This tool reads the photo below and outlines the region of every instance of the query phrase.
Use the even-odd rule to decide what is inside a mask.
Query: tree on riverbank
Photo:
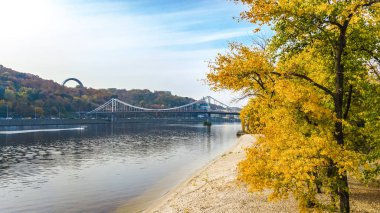
[[[334,211],[338,205],[340,212],[349,212],[349,189],[347,175],[352,175],[364,181],[369,181],[378,177],[380,170],[378,163],[380,155],[380,55],[380,0],[323,1],[309,0],[291,0],[287,1],[267,0],[239,0],[250,8],[241,14],[242,18],[259,25],[271,25],[275,33],[266,46],[254,45],[250,47],[239,44],[231,44],[229,53],[219,54],[214,62],[210,64],[211,72],[207,75],[210,85],[215,89],[227,89],[235,91],[242,91],[251,99],[240,115],[248,132],[264,134],[247,152],[247,158],[239,165],[239,179],[247,183],[252,191],[258,191],[268,188],[274,189],[270,199],[285,198],[291,193],[299,200],[301,207],[315,207]],[[319,192],[325,193],[330,199],[320,199]]]

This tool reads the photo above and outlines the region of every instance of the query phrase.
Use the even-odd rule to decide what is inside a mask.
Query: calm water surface
[[[183,124],[171,125],[147,124],[119,124],[115,125],[59,126],[31,127],[4,127],[0,129],[0,212],[111,212],[124,203],[132,203],[153,188],[160,189],[146,198],[146,203],[156,198],[169,189],[173,187],[207,162],[231,147],[236,138],[236,133],[240,128],[240,124],[226,124],[214,125],[210,128],[199,125],[187,125]]]

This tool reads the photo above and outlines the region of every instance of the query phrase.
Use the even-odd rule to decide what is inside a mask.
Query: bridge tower
[[[117,105],[116,100],[117,99],[112,98],[111,101],[111,122],[113,123],[115,120],[115,114]]]
[[[207,111],[206,122],[205,120],[204,125],[209,126],[211,126],[211,111],[210,113],[211,109],[211,98],[212,97],[209,96],[205,97],[205,101],[208,107],[207,106]]]

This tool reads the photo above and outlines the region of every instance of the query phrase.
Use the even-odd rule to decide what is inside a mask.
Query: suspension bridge
[[[155,115],[172,114],[178,115],[185,114],[199,116],[211,117],[212,115],[227,116],[235,116],[239,115],[239,108],[231,107],[213,98],[214,97],[207,96],[193,102],[180,106],[173,107],[169,108],[159,109],[139,107],[125,102],[115,98],[110,99],[110,100],[91,111],[86,113],[89,115],[122,115],[126,116],[134,114],[134,115],[139,114],[151,114]]]

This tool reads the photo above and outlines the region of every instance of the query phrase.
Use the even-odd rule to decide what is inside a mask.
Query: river
[[[164,193],[178,184],[209,161],[230,148],[235,141],[237,132],[240,128],[240,124],[216,124],[209,127],[197,124],[104,124],[77,126],[11,127],[1,127],[0,132],[0,212],[111,212],[126,203],[131,205],[131,209],[143,208]]]

